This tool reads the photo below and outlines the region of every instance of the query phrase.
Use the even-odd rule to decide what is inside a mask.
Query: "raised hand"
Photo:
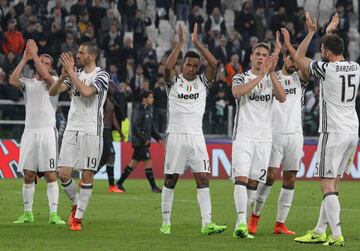
[[[316,32],[317,28],[317,21],[315,17],[314,21],[311,20],[309,12],[306,12],[305,17],[306,15],[306,22],[308,30],[308,32]]]
[[[271,61],[271,66],[269,70],[269,73],[274,72],[275,72],[275,69],[278,62],[279,57],[277,57],[279,56],[273,53],[269,58],[270,63]]]
[[[69,71],[74,70],[75,63],[73,58],[70,54],[66,53],[62,53],[60,57],[60,61],[64,70],[68,73]]]
[[[180,22],[178,32],[179,39],[179,42],[184,43],[185,43],[185,31],[183,26]]]
[[[191,37],[192,41],[195,45],[199,42],[198,37],[198,25],[196,22],[194,25],[194,29],[192,34]]]
[[[28,48],[26,46],[25,49],[23,53],[23,60],[27,61],[26,62],[32,59],[32,57],[30,53]]]
[[[280,52],[282,46],[280,40],[280,33],[278,30],[276,33],[276,41],[275,48],[273,54],[274,54],[278,55]]]
[[[285,45],[290,44],[291,44],[290,37],[290,35],[287,29],[285,28],[281,28],[281,32],[284,38],[284,43]]]
[[[33,39],[29,39],[26,45],[26,47],[28,51],[32,58],[35,58],[33,57],[37,56],[38,50],[38,48],[35,41]]]
[[[329,33],[335,32],[334,31],[337,27],[339,23],[339,17],[337,11],[332,17],[331,21],[327,27],[326,30],[327,35]]]

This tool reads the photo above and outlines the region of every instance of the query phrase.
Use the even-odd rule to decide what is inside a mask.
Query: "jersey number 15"
[[[341,102],[350,102],[354,100],[355,96],[356,87],[355,84],[351,83],[352,78],[356,77],[355,76],[354,74],[350,74],[348,75],[342,75],[338,76],[342,79],[342,89],[341,98]],[[352,90],[351,98],[349,100],[349,98],[345,100],[345,97],[347,89],[348,89],[351,88]]]

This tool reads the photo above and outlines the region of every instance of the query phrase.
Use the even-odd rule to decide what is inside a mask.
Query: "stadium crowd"
[[[259,0],[247,1],[207,0],[158,0],[154,1],[118,0],[81,0],[77,1],[67,0],[42,1],[36,0],[0,0],[0,6],[0,99],[19,101],[23,99],[22,93],[8,84],[8,78],[20,60],[27,40],[33,38],[39,46],[39,53],[48,53],[56,60],[55,65],[59,66],[58,58],[62,52],[70,51],[75,54],[80,43],[89,41],[98,43],[102,50],[101,64],[109,73],[117,88],[115,98],[121,106],[121,120],[127,117],[127,103],[140,103],[140,91],[149,89],[153,91],[155,101],[153,107],[155,121],[160,132],[165,132],[167,99],[164,77],[164,63],[177,42],[172,40],[166,48],[148,34],[148,27],[154,27],[159,35],[163,32],[161,28],[163,22],[168,23],[175,32],[177,26],[171,19],[184,22],[190,34],[195,23],[199,24],[199,37],[220,62],[215,83],[211,88],[207,100],[207,106],[204,118],[204,132],[208,134],[227,134],[228,106],[236,107],[231,91],[232,76],[249,68],[249,56],[254,45],[262,40],[273,47],[275,42],[275,31],[284,26],[289,30],[293,44],[300,44],[307,32],[304,24],[305,12],[296,0],[279,0],[267,1]],[[304,134],[308,136],[317,134],[318,124],[318,107],[319,91],[317,82],[312,78],[305,91],[304,122]],[[336,9],[340,17],[340,24],[337,33],[345,40],[345,57],[349,57],[348,45],[349,41],[348,35],[350,24],[350,16],[353,11],[352,1],[344,0],[336,0]],[[6,106],[0,106],[0,119],[23,119],[24,114],[6,110]],[[319,39],[325,31],[320,31],[310,44],[307,56],[313,58],[319,50]],[[229,23],[224,14],[227,9],[233,8],[233,4],[239,4],[241,8],[235,8],[233,23]],[[34,65],[29,65],[25,70],[25,75],[30,76],[34,74]],[[146,10],[150,2],[154,2],[154,15],[150,15]],[[70,101],[70,95],[62,94],[59,100]],[[180,53],[177,68],[178,73],[182,56]],[[282,67],[281,62],[278,67]]]

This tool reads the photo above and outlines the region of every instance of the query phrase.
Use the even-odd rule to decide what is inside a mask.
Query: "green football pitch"
[[[219,224],[225,224],[230,228],[220,235],[200,236],[200,214],[196,198],[196,188],[193,180],[179,180],[175,193],[172,221],[172,234],[167,236],[159,235],[159,227],[161,222],[160,201],[162,195],[151,193],[146,180],[129,180],[124,184],[128,192],[124,194],[111,194],[107,192],[107,181],[96,181],[92,198],[84,219],[83,232],[71,232],[67,226],[47,225],[48,215],[48,208],[45,183],[42,179],[36,186],[34,206],[35,223],[23,225],[12,224],[14,220],[22,214],[22,180],[0,180],[0,250],[144,250],[148,251],[153,250],[254,250],[339,250],[333,247],[324,248],[318,245],[300,244],[293,241],[294,236],[272,235],[272,229],[276,215],[277,199],[280,187],[279,182],[275,185],[263,211],[256,239],[252,240],[233,239],[232,232],[236,218],[233,197],[233,185],[231,181],[225,180],[211,180],[211,188],[213,221]],[[315,181],[298,181],[292,208],[287,221],[288,228],[297,232],[297,236],[314,227],[318,216],[318,209],[322,198],[319,187],[319,183]],[[341,217],[343,234],[346,242],[342,250],[360,250],[360,184],[356,182],[342,182],[340,189]],[[60,188],[60,200],[59,213],[63,219],[67,219],[70,209],[70,203]]]

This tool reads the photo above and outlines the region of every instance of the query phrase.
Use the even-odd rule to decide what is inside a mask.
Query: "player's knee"
[[[25,175],[24,178],[24,183],[26,184],[30,184],[34,182],[35,180],[35,174],[34,176],[30,175]]]
[[[164,186],[169,189],[174,189],[176,185],[178,177],[179,176],[172,174],[174,175],[166,175],[165,178]]]
[[[296,177],[296,172],[284,172],[283,177],[283,188],[290,189],[294,189]]]
[[[53,182],[57,180],[57,176],[56,172],[45,172],[45,176],[44,174],[45,179],[48,183],[51,182]]]

